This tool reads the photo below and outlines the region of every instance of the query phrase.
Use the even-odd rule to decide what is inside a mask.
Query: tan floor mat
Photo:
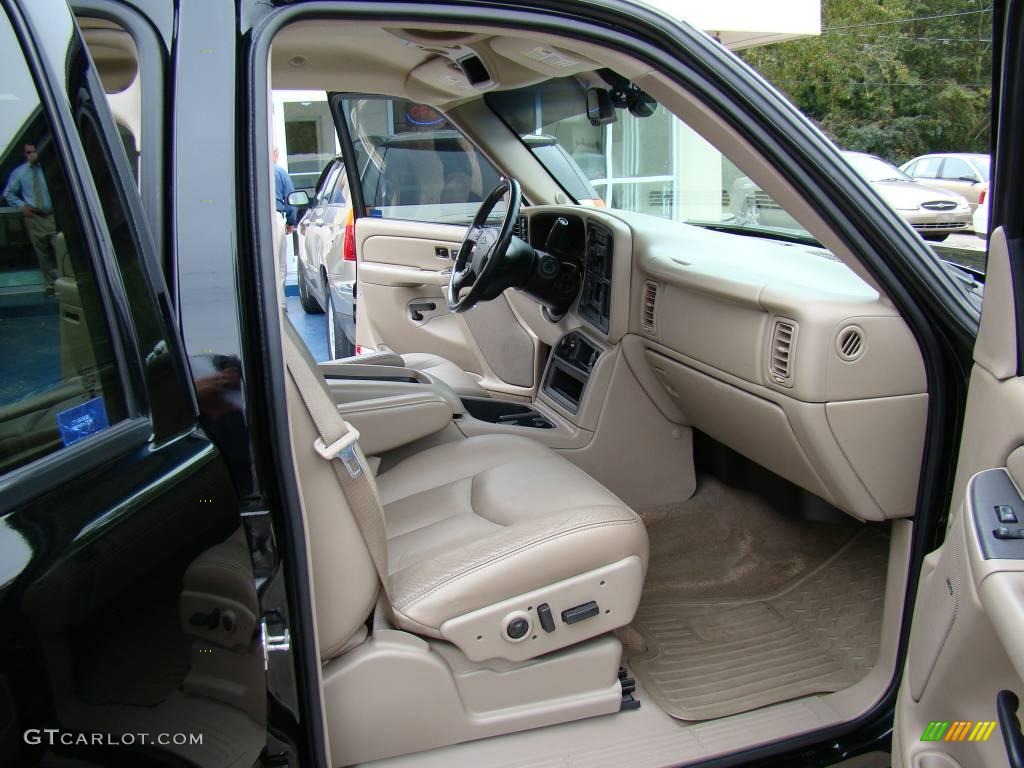
[[[753,601],[664,602],[664,593],[651,603],[646,596],[631,627],[641,636],[626,645],[634,650],[627,662],[655,702],[670,715],[683,720],[703,720],[737,713],[815,693],[836,691],[854,684],[870,670],[877,658],[889,538],[865,528],[830,558],[774,597]]]

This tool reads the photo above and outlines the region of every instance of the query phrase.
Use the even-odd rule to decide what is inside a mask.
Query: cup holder
[[[535,428],[550,429],[555,426],[545,417],[529,405],[501,400],[464,397],[461,400],[468,413],[476,419],[490,423]]]

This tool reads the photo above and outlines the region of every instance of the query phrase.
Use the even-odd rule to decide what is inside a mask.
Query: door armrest
[[[439,431],[451,423],[453,412],[451,405],[442,395],[429,389],[425,391],[342,403],[337,406],[340,414],[360,432],[359,444],[365,455],[378,455]]]

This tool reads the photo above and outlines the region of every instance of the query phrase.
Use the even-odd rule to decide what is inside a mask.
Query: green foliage
[[[874,153],[899,164],[927,151],[989,151],[989,141],[992,58],[990,0],[823,0],[822,35],[743,51],[740,55],[785,94],[842,148]]]

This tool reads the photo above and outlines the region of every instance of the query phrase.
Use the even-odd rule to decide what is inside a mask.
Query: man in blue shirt
[[[296,208],[288,204],[288,197],[294,190],[294,186],[287,172],[278,165],[279,153],[278,147],[273,147],[273,168],[275,180],[276,210],[284,216],[287,234],[291,234],[296,226]]]
[[[26,162],[18,166],[12,173],[4,190],[4,196],[8,204],[20,210],[41,271],[46,281],[48,294],[53,294],[57,270],[53,239],[57,233],[53,212],[53,206],[35,144],[25,144],[23,148]]]

